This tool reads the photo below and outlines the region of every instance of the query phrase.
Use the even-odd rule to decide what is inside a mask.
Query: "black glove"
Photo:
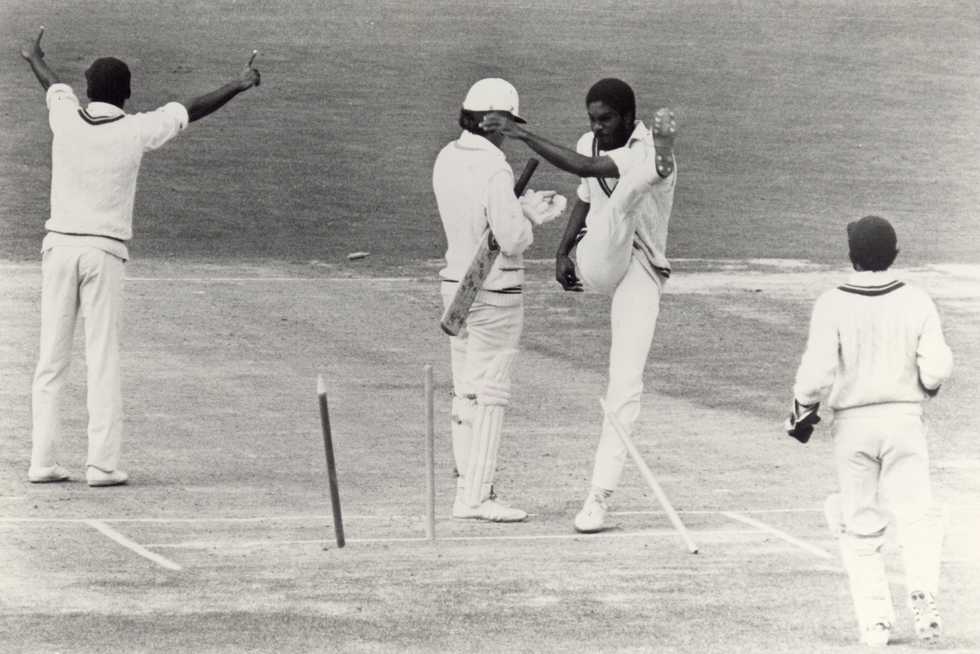
[[[793,406],[793,410],[783,426],[787,434],[802,443],[807,443],[813,431],[815,425],[820,422],[820,418],[817,414],[819,407],[819,402],[809,405],[803,405],[794,399]]]

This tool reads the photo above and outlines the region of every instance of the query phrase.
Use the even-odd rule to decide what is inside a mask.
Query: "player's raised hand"
[[[253,50],[247,63],[242,70],[239,76],[239,81],[241,86],[241,90],[246,90],[254,86],[257,87],[261,84],[261,79],[260,72],[252,66],[259,50]]]
[[[26,45],[22,47],[20,52],[22,57],[26,60],[37,59],[43,59],[44,55],[43,51],[41,48],[41,42],[44,32],[44,26],[41,26],[38,34],[36,38],[32,40]]]
[[[518,124],[507,112],[487,112],[478,127],[490,133],[498,133],[507,137],[516,138],[521,134],[521,128]]]

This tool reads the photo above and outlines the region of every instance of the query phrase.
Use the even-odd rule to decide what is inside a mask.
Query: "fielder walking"
[[[938,590],[943,534],[942,512],[933,504],[922,406],[951,374],[953,360],[942,333],[939,315],[931,298],[921,289],[903,283],[888,271],[898,252],[895,230],[886,219],[870,215],[847,226],[850,259],[855,271],[846,283],[821,295],[814,306],[806,348],[795,379],[793,411],[786,425],[787,433],[805,443],[819,419],[817,411],[823,401],[834,411],[833,440],[840,492],[829,497],[825,505],[828,524],[837,538],[848,577],[862,642],[876,646],[887,645],[895,618],[890,591],[880,551],[889,520],[888,507],[894,517],[906,575],[907,597],[919,639],[935,642],[940,636],[941,624],[935,601]]]
[[[33,444],[28,480],[35,483],[68,481],[70,472],[58,463],[57,449],[61,436],[59,402],[71,359],[71,349],[77,316],[84,317],[87,370],[88,444],[86,479],[90,486],[109,486],[127,483],[128,475],[119,468],[123,431],[123,414],[119,354],[124,263],[129,259],[127,244],[132,235],[132,217],[137,177],[143,153],[159,148],[195,121],[209,115],[238,94],[260,83],[260,76],[250,60],[237,77],[212,92],[180,103],[171,102],[151,112],[128,114],[123,108],[130,95],[130,70],[124,62],[112,57],[97,58],[86,71],[88,104],[83,107],[70,86],[62,82],[46,63],[41,46],[43,26],[39,35],[20,51],[45,91],[50,127],[53,133],[50,214],[42,247],[42,284],[40,350],[32,388]]]
[[[485,132],[478,124],[488,116],[506,116],[508,120],[524,122],[520,115],[518,92],[509,82],[498,78],[485,78],[472,85],[463,102],[458,120],[463,132],[439,152],[433,168],[433,187],[447,242],[446,265],[440,272],[443,306],[450,307],[458,285],[472,261],[488,226],[501,251],[469,310],[464,330],[449,339],[453,380],[452,442],[457,474],[457,491],[452,514],[454,518],[506,522],[526,520],[527,512],[498,501],[492,489],[503,426],[504,413],[511,394],[511,370],[517,355],[524,317],[522,288],[524,273],[522,254],[533,241],[532,227],[556,219],[564,208],[564,197],[531,191],[519,198],[514,194],[514,174],[499,147],[504,136]]]
[[[596,82],[587,93],[585,102],[591,129],[579,139],[575,152],[534,134],[507,117],[491,116],[484,121],[485,130],[522,141],[558,168],[579,176],[578,196],[556,254],[556,279],[566,291],[595,290],[611,296],[611,344],[609,356],[609,379],[604,405],[630,433],[640,412],[644,369],[654,334],[663,287],[670,274],[670,264],[665,255],[668,226],[672,208],[676,179],[673,145],[677,127],[672,113],[666,109],[657,111],[652,129],[636,119],[635,96],[630,86],[621,80],[609,78]],[[574,519],[575,530],[587,534],[604,529],[608,498],[618,486],[628,451],[608,418],[604,417],[594,464],[591,486],[582,509]],[[576,250],[575,262],[570,256]]]

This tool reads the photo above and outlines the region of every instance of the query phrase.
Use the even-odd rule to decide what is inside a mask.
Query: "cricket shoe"
[[[594,533],[603,530],[605,519],[608,509],[605,496],[602,492],[594,491],[589,494],[581,510],[576,516],[574,520],[574,528],[581,533]]]
[[[886,622],[876,622],[864,630],[861,640],[862,644],[872,647],[883,647],[887,645],[889,641],[892,627],[890,623]]]
[[[88,485],[92,487],[99,487],[121,485],[126,484],[129,478],[128,474],[120,470],[115,470],[107,472],[93,466],[88,466],[86,474]]]
[[[476,506],[469,506],[458,496],[453,505],[452,517],[458,519],[474,519],[492,522],[520,522],[526,520],[528,514],[524,511],[516,508],[510,507],[494,498],[489,498]]]
[[[933,643],[939,640],[941,633],[941,620],[935,602],[934,596],[930,593],[922,591],[912,591],[909,596],[909,607],[913,615],[915,632],[920,640],[929,643]]]
[[[71,478],[68,470],[57,464],[47,467],[30,467],[28,473],[28,479],[30,483],[46,483],[67,481]]]

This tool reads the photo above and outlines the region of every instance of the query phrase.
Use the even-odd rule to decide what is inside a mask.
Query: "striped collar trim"
[[[600,187],[607,197],[611,197],[613,191],[613,187],[610,187],[609,183],[605,178],[597,177],[597,181]],[[597,138],[593,135],[592,153],[594,157],[598,157],[601,155]]]
[[[79,116],[87,123],[91,125],[103,125],[117,121],[125,117],[124,112],[114,116],[94,116],[85,109],[79,108],[78,111]]]
[[[862,286],[849,283],[838,287],[838,289],[844,292],[871,297],[884,295],[896,290],[906,285],[904,283],[896,280],[886,284],[877,286]]]

